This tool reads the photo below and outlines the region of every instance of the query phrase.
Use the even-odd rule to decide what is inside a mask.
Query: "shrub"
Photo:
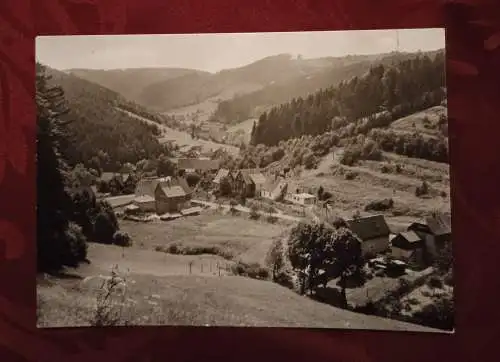
[[[113,237],[113,244],[124,247],[128,247],[132,245],[132,241],[129,235],[126,232],[116,231]]]
[[[256,263],[247,264],[240,261],[239,260],[236,264],[232,265],[231,269],[232,273],[236,275],[243,276],[255,279],[269,279],[270,274],[268,269],[261,266],[260,264]]]
[[[391,171],[390,167],[387,165],[382,165],[381,170],[382,173],[390,173]]]
[[[385,211],[390,209],[394,207],[394,202],[392,198],[387,198],[385,199],[372,201],[365,206],[365,211]]]
[[[435,276],[432,277],[428,279],[427,284],[430,288],[434,289],[435,288],[441,288],[443,287],[443,283],[441,279]]]
[[[259,219],[260,215],[259,210],[257,205],[253,204],[250,208],[250,212],[249,215],[251,219],[255,220]]]
[[[268,215],[266,219],[268,223],[274,224],[278,221],[278,217],[277,217],[273,215]]]
[[[417,187],[415,191],[415,195],[418,197],[420,197],[428,194],[430,190],[429,191],[429,186],[427,182],[425,181],[423,181],[421,185],[422,186]]]
[[[348,171],[345,175],[345,179],[348,180],[352,180],[356,179],[358,175],[357,173],[352,171]]]
[[[398,174],[402,172],[402,168],[400,164],[396,164],[395,170]]]

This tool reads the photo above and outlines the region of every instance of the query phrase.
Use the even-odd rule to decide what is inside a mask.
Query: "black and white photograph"
[[[452,246],[445,43],[444,28],[299,32],[130,35],[40,36],[36,38],[37,170],[37,322],[38,328],[136,326],[261,327],[319,328],[449,333],[454,331],[454,284]]]

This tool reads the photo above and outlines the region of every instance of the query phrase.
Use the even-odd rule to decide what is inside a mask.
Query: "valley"
[[[80,232],[87,246],[85,260],[80,266],[65,268],[70,276],[39,274],[37,291],[41,307],[40,327],[96,325],[95,303],[112,303],[103,307],[118,308],[121,317],[108,325],[132,324],[151,325],[192,325],[380,329],[436,332],[450,329],[420,315],[435,303],[431,297],[409,307],[409,297],[436,279],[445,298],[452,294],[451,268],[440,270],[426,243],[436,236],[418,233],[418,249],[401,249],[390,240],[404,238],[416,222],[429,228],[433,220],[447,219],[451,212],[446,95],[441,75],[444,58],[441,52],[422,54],[397,53],[336,58],[301,59],[285,55],[272,56],[243,67],[212,73],[182,68],[103,70],[70,69],[64,72],[49,69],[52,84],[62,88],[68,104],[71,136],[78,149],[61,151],[69,166],[71,199],[76,209],[67,219],[75,227],[71,234],[75,243]],[[356,270],[363,283],[342,287],[343,274],[328,275],[327,262],[316,268],[329,278],[321,288],[305,259],[324,241],[338,244],[341,231],[362,245]],[[114,302],[102,302],[99,295],[102,286],[116,278],[126,291],[116,293]],[[398,277],[387,271],[395,260],[406,266]],[[370,228],[383,233],[372,238],[363,236]],[[373,266],[376,259],[384,259],[385,267]],[[319,240],[303,246],[306,237]],[[380,220],[377,226],[370,226],[374,219]],[[342,292],[347,300],[339,302]]]

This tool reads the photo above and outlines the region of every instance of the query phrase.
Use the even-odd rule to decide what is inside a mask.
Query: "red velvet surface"
[[[500,279],[497,274],[500,236],[500,0],[337,0],[333,1],[307,0],[257,0],[251,1],[211,0],[0,0],[0,344],[0,361],[58,362],[121,361],[277,361],[312,360],[333,361],[428,361],[496,361],[500,353],[498,349]],[[42,34],[93,34],[239,32],[391,28],[437,27],[447,27],[447,68],[450,145],[452,168],[452,209],[457,282],[456,292],[457,314],[455,335],[445,335],[337,330],[325,331],[312,330],[229,328],[141,328],[37,330],[35,326],[35,156],[34,57],[34,36]]]

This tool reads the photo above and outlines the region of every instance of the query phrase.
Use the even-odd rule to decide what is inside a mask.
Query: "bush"
[[[255,279],[260,279],[265,280],[270,278],[270,274],[268,269],[261,266],[260,264],[256,263],[247,264],[240,261],[239,260],[236,264],[232,265],[231,269],[232,273],[236,275],[243,276]]]
[[[365,206],[365,211],[385,211],[390,209],[394,207],[394,202],[392,198],[387,198],[385,199],[372,201]]]
[[[427,284],[430,288],[434,289],[435,288],[442,288],[443,286],[443,281],[439,278],[434,276],[428,279]]]
[[[114,235],[117,230],[116,226],[108,213],[102,210],[97,216],[94,225],[94,238],[96,242],[107,244],[112,244]]]
[[[188,183],[189,187],[193,187],[197,185],[201,178],[198,174],[192,173],[190,173],[186,175],[186,182]]]
[[[425,181],[423,181],[421,185],[422,186],[417,187],[415,191],[415,195],[418,197],[420,197],[428,194],[430,190],[429,191],[429,186],[427,182]]]
[[[129,235],[126,232],[116,231],[113,237],[113,244],[124,247],[128,247],[132,246],[132,241]]]
[[[345,179],[348,180],[352,180],[356,179],[358,175],[357,173],[352,171],[348,171],[345,175]]]
[[[274,224],[278,221],[278,217],[277,217],[273,215],[268,215],[266,219],[268,223]]]
[[[258,207],[255,204],[251,206],[249,215],[251,219],[255,220],[259,219],[260,215]]]

